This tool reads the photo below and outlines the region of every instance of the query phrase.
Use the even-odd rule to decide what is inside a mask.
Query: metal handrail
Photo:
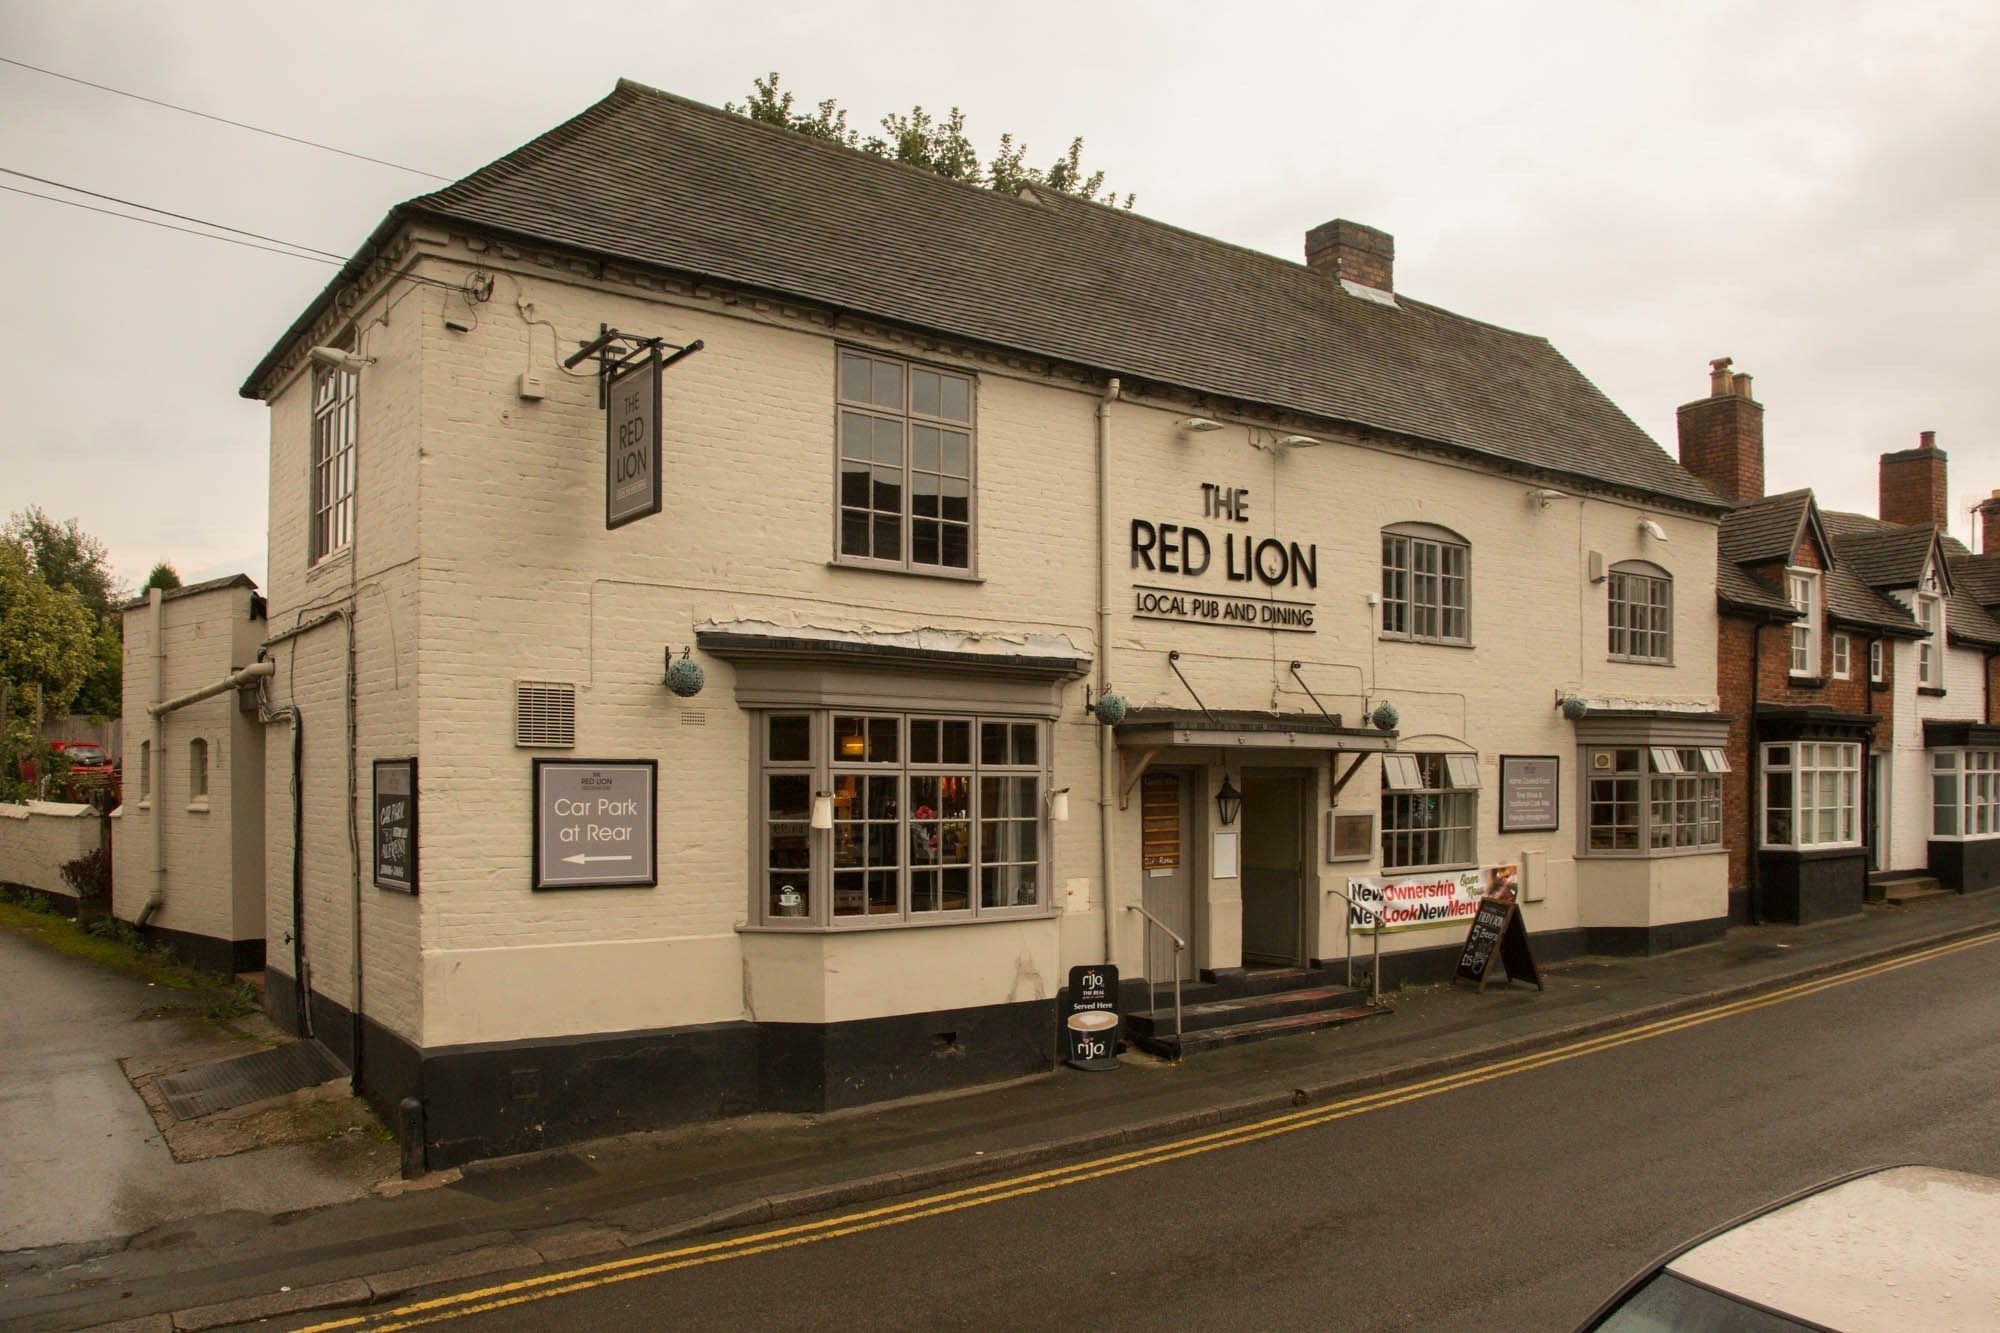
[[[1127,903],[1126,909],[1140,914],[1144,920],[1160,931],[1173,943],[1175,955],[1172,961],[1174,1000],[1174,1031],[1176,1060],[1180,1057],[1182,1038],[1182,999],[1179,955],[1187,949],[1187,941],[1138,903]],[[1149,987],[1157,984],[1149,975]]]
[[[1378,908],[1360,903],[1338,888],[1328,885],[1324,890],[1343,899],[1350,907],[1367,913],[1374,921],[1371,972],[1370,1005],[1380,1006],[1380,942],[1383,929],[1383,919]],[[1352,941],[1353,919],[1352,912],[1343,913],[1346,924],[1346,975],[1348,988],[1352,988]]]

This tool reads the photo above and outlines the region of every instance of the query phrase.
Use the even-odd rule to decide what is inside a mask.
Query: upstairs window
[[[1846,680],[1851,678],[1851,640],[1847,634],[1834,634],[1831,638],[1832,660],[1832,677],[1838,680]]]
[[[313,407],[310,500],[310,561],[315,563],[349,546],[354,535],[355,454],[358,422],[356,374],[331,367],[313,367]]]
[[[1812,677],[1818,674],[1820,659],[1821,607],[1818,593],[1820,576],[1816,570],[1788,569],[1787,574],[1788,598],[1793,608],[1801,613],[1801,618],[1793,623],[1789,674],[1795,677]]]
[[[838,553],[840,562],[918,571],[969,572],[973,565],[974,387],[972,378],[871,353],[843,349],[838,355]]]
[[[1384,637],[1429,642],[1463,644],[1469,642],[1469,544],[1447,530],[1420,525],[1400,525],[1384,530],[1382,538],[1382,603],[1381,632]]]
[[[1884,646],[1880,638],[1870,641],[1868,656],[1870,682],[1878,684],[1883,683],[1886,679]]]
[[[1919,641],[1919,685],[1924,688],[1939,689],[1944,688],[1943,671],[1943,628],[1942,599],[1935,594],[1919,593],[1916,597],[1916,613],[1919,624],[1928,636]]]
[[[1641,562],[1626,562],[1613,566],[1608,579],[1609,654],[1613,659],[1664,664],[1672,662],[1672,578],[1661,568]]]
[[[209,790],[208,742],[204,739],[197,738],[189,742],[189,801],[194,802],[207,801]]]

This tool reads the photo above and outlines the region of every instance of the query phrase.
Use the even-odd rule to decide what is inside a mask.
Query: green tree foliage
[[[52,589],[74,588],[88,610],[101,621],[115,621],[113,606],[117,596],[107,548],[101,540],[83,530],[75,517],[59,523],[35,505],[13,514],[0,534],[22,552],[32,570]]]
[[[1030,186],[1041,186],[1088,200],[1131,209],[1136,197],[1128,192],[1121,204],[1114,191],[1105,191],[1102,170],[1086,174],[1081,164],[1082,137],[1073,139],[1067,152],[1044,170],[1026,165],[1027,144],[1017,144],[1012,134],[1002,134],[994,156],[983,166],[966,131],[964,113],[955,106],[947,117],[938,121],[918,105],[907,114],[891,114],[880,121],[883,135],[865,137],[848,127],[848,113],[832,99],[821,101],[811,113],[797,111],[794,93],[780,89],[780,75],[774,71],[765,78],[753,79],[754,89],[744,104],[727,103],[727,111],[876,156],[916,166],[949,179],[980,185],[1009,194]]]
[[[93,663],[97,627],[75,588],[53,589],[36,573],[20,547],[10,540],[0,540],[0,683],[7,687],[11,715],[30,713],[38,689],[43,717],[64,714],[80,689]]]
[[[161,561],[154,566],[141,588],[142,593],[157,588],[166,591],[182,588],[182,581],[172,564],[166,561]]]
[[[122,715],[122,635],[115,625],[99,625],[92,647],[92,662],[83,684],[70,706],[72,713],[97,717],[115,718]]]

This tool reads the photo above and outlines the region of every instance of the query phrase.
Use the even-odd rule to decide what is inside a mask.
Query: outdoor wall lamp
[[[1554,500],[1566,498],[1566,493],[1554,489],[1543,488],[1529,490],[1526,494],[1529,502],[1536,504],[1542,509],[1547,509]]]
[[[1665,544],[1668,540],[1668,536],[1663,527],[1656,521],[1649,518],[1641,520],[1638,526],[1641,535]]]
[[[833,792],[824,790],[814,792],[810,818],[810,828],[817,830],[830,830],[834,827],[833,810]]]
[[[1070,819],[1069,804],[1069,787],[1052,790],[1047,796],[1050,822],[1065,823]]]
[[[1179,421],[1179,430],[1181,434],[1194,434],[1211,432],[1223,429],[1222,423],[1203,417],[1190,417]]]
[[[1321,446],[1325,442],[1317,438],[1298,434],[1279,435],[1274,442],[1277,447],[1284,448],[1308,448]]]
[[[1242,794],[1234,786],[1226,772],[1216,796],[1220,824],[1225,827],[1233,825],[1239,815],[1242,804]]]

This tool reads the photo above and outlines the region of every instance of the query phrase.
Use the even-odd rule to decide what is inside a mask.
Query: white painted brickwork
[[[0,884],[17,885],[75,898],[77,893],[62,879],[61,868],[100,846],[100,822],[93,808],[87,805],[33,801],[22,804],[0,803]]]
[[[852,342],[977,373],[977,582],[834,568],[834,335],[777,311],[621,289],[490,251],[449,251],[497,275],[472,333],[444,329],[441,292],[410,295],[362,343],[380,362],[362,374],[357,550],[309,576],[304,572],[307,417],[302,379],[273,402],[272,632],[320,606],[352,606],[358,663],[361,800],[372,757],[421,753],[421,898],[413,902],[363,886],[368,1014],[426,1047],[753,1018],[820,1022],[1053,996],[1068,965],[1103,958],[1097,836],[1098,728],[1083,717],[1084,682],[1068,689],[1054,737],[1054,785],[1072,787],[1072,821],[1053,827],[1052,893],[1074,910],[1042,921],[816,936],[746,935],[749,743],[729,664],[706,658],[707,690],[679,701],[660,685],[664,649],[692,644],[694,624],[709,619],[887,632],[926,628],[1061,635],[1095,653],[1095,392],[858,333]],[[1405,737],[1458,737],[1480,752],[1479,860],[1547,852],[1546,899],[1527,908],[1531,929],[1720,917],[1726,893],[1720,856],[1606,869],[1597,899],[1575,854],[1580,814],[1574,734],[1553,707],[1558,691],[1641,703],[1715,707],[1714,524],[1599,498],[1532,505],[1524,482],[1338,440],[1278,457],[1251,448],[1244,427],[1182,439],[1174,427],[1186,410],[1124,402],[1111,409],[1113,682],[1135,707],[1193,705],[1166,665],[1170,648],[1209,707],[1313,711],[1286,669],[1293,657],[1326,706],[1358,722],[1365,702],[1393,702]],[[513,687],[519,679],[575,682],[578,758],[657,757],[662,772],[659,888],[532,893],[529,751],[513,746]],[[1132,580],[1221,592],[1220,561],[1203,581],[1130,572],[1124,537],[1132,517],[1318,544],[1318,589],[1279,592],[1317,603],[1318,633],[1303,635],[1148,622],[1130,616]],[[336,624],[280,648],[273,697],[308,711],[308,898],[315,987],[346,1002],[349,879],[342,751],[345,630]],[[553,362],[603,325],[707,347],[665,374],[665,513],[611,533],[603,530],[603,424],[593,375],[564,376]],[[1365,597],[1380,588],[1380,527],[1397,521],[1440,524],[1472,542],[1472,647],[1380,642]],[[1606,661],[1605,590],[1585,574],[1589,551],[1662,564],[1675,574],[1675,665],[1635,667]],[[1553,834],[1497,834],[1499,754],[1561,756],[1563,829]],[[286,741],[274,733],[266,794],[270,882],[290,882]],[[1137,897],[1137,810],[1120,815],[1114,907]],[[1250,488],[1250,524],[1201,515],[1200,483]],[[1232,886],[1217,882],[1205,927],[1218,962],[1233,948]],[[1119,910],[1118,958],[1134,973],[1142,955],[1137,916]],[[1376,764],[1342,794],[1342,810],[1377,808]],[[1338,913],[1309,916],[1319,957],[1342,948]],[[286,895],[271,894],[273,965],[290,918]],[[465,263],[426,260],[418,271],[457,285]],[[541,402],[515,395],[524,368],[547,385]],[[1439,932],[1413,932],[1392,947],[1438,947]],[[1373,863],[1320,867],[1328,885]],[[1669,533],[1664,547],[1638,533],[1647,516]]]

